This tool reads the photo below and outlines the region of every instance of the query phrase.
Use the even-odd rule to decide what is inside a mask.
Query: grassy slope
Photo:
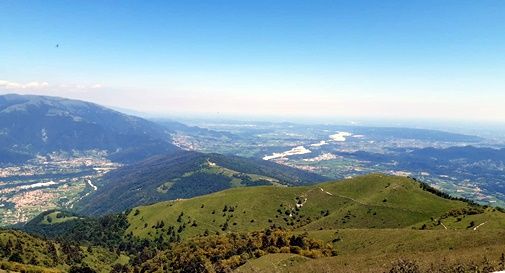
[[[21,248],[28,251],[23,251],[22,259],[26,262],[30,262],[28,261],[34,260],[41,265],[45,265],[45,267],[49,267],[52,263],[52,259],[47,255],[48,243],[42,239],[37,238],[29,235],[25,233],[16,231],[0,231],[0,246],[5,246],[9,240],[16,246],[18,242],[23,246]]]
[[[211,233],[222,232],[221,225],[228,221],[228,230],[237,232],[258,230],[274,224],[303,231],[342,228],[418,228],[424,223],[430,223],[448,211],[469,206],[464,202],[445,199],[422,190],[416,182],[406,178],[381,175],[370,175],[339,182],[330,182],[313,186],[284,188],[272,187],[237,188],[190,199],[164,202],[135,209],[127,216],[131,225],[129,229],[136,236],[150,238],[158,237],[165,230],[152,228],[162,220],[166,226],[171,225],[177,228],[185,224],[185,229],[179,234],[184,238],[203,234],[206,229]],[[501,226],[505,220],[503,214],[487,210],[484,214],[468,216],[460,222],[450,218],[444,220],[447,228],[466,228],[472,218],[476,225],[489,221],[478,229],[488,230]],[[234,207],[234,212],[223,212],[224,205]],[[298,211],[295,210],[297,202],[304,204]],[[176,221],[181,212],[185,213],[180,222]],[[427,226],[436,229],[442,226]],[[190,226],[195,221],[198,226]]]
[[[268,267],[272,264],[278,264],[279,258],[268,255],[256,260],[251,260],[236,271],[239,272],[369,272],[387,272],[391,266],[392,262],[400,258],[414,260],[420,263],[422,268],[427,268],[433,263],[454,263],[461,262],[468,263],[472,262],[479,263],[486,257],[494,262],[498,260],[501,253],[505,252],[505,230],[489,230],[485,231],[479,230],[422,230],[400,229],[342,229],[340,230],[327,230],[310,232],[309,236],[320,239],[333,244],[339,255],[335,257],[331,257],[313,260],[300,260],[296,263],[289,263],[283,267]]]
[[[38,266],[29,265],[12,262],[2,261],[0,259],[0,268],[4,269],[0,269],[0,273],[15,273],[19,272],[42,273],[59,273],[64,272],[64,271],[57,269]]]
[[[97,182],[98,190],[82,199],[76,206],[80,213],[91,215],[102,215],[115,212],[120,212],[136,206],[181,198],[188,198],[219,191],[232,187],[245,186],[255,186],[268,183],[276,185],[306,185],[328,180],[326,178],[312,173],[262,160],[212,154],[204,154],[193,152],[182,152],[176,155],[156,157],[131,165],[125,166],[109,173]],[[238,174],[243,174],[245,179],[238,178]]]
[[[452,217],[442,220],[448,230],[441,225],[434,225],[432,219],[413,225],[417,227],[423,222],[435,230],[393,229],[347,229],[314,231],[316,227],[324,226],[321,222],[330,223],[329,217],[301,228],[311,230],[308,236],[332,243],[339,256],[293,264],[273,269],[267,265],[277,262],[268,255],[257,260],[248,262],[236,272],[383,272],[389,270],[392,263],[399,258],[415,260],[425,269],[433,263],[478,263],[483,261],[485,257],[495,262],[505,250],[505,219],[504,214],[487,208],[482,214],[464,216],[461,221],[456,221],[457,217]],[[382,180],[375,183],[370,183],[371,177],[362,177],[355,181],[345,181],[339,184],[329,183],[320,186],[326,191],[350,197],[369,206],[375,206],[374,211],[381,206],[393,207],[400,211],[397,216],[399,223],[421,215],[424,219],[431,218],[433,214],[440,216],[440,211],[454,209],[462,206],[461,202],[448,201],[431,195],[419,194],[414,184],[397,184]],[[467,228],[472,221],[477,224],[486,223],[475,230],[471,228]],[[408,209],[416,214],[405,213]],[[387,198],[387,202],[382,201]]]
[[[16,246],[19,242],[22,246],[21,256],[23,260],[23,264],[9,262],[7,258],[3,259],[0,256],[0,268],[5,267],[12,271],[32,270],[34,272],[65,272],[69,269],[69,265],[63,263],[63,255],[60,243],[54,243],[59,257],[56,264],[48,252],[48,247],[51,242],[19,231],[5,230],[0,230],[0,247],[4,247],[9,240]],[[101,247],[93,247],[90,252],[86,247],[81,247],[81,251],[84,256],[82,262],[95,269],[99,272],[109,272],[113,264],[121,261],[124,257],[115,254]],[[32,263],[36,265],[28,265]]]
[[[46,215],[44,215],[43,219],[41,222],[41,224],[57,224],[78,219],[78,217],[74,216],[69,216],[65,215],[58,217],[58,214],[61,214],[61,212],[56,210]]]
[[[482,213],[471,215],[459,215],[442,218],[447,212],[475,208],[464,202],[445,199],[421,189],[418,183],[407,178],[376,174],[340,181],[300,187],[277,187],[273,186],[251,187],[239,187],[190,199],[163,202],[134,209],[127,216],[130,225],[127,231],[141,238],[155,239],[161,235],[166,236],[170,225],[176,230],[183,226],[179,234],[183,239],[201,235],[206,231],[210,234],[228,232],[245,232],[263,229],[274,224],[302,233],[308,232],[308,236],[332,244],[339,256],[317,259],[309,259],[293,254],[269,254],[258,259],[250,260],[236,272],[383,272],[391,268],[391,262],[399,258],[419,260],[425,269],[431,263],[437,263],[445,259],[450,261],[481,262],[484,256],[496,260],[505,249],[505,214],[490,208],[478,207]],[[107,258],[107,251],[98,249],[91,253],[84,249],[87,264],[98,266],[102,264],[104,272],[121,257]],[[222,231],[222,225],[228,223],[228,230]],[[41,218],[42,222],[47,222],[47,218]],[[427,230],[419,230],[424,225]],[[437,223],[440,219],[444,225]]]
[[[466,203],[444,199],[424,191],[415,183],[406,178],[381,175],[369,175],[343,181],[324,183],[317,186],[319,197],[315,199],[315,203],[309,204],[317,208],[330,209],[330,214],[301,228],[305,230],[310,230],[336,228],[402,228],[417,224],[433,217],[437,217],[449,210],[464,207]]]
[[[265,270],[269,270],[271,272],[278,272],[284,270],[284,268],[289,268],[294,267],[299,264],[303,264],[311,259],[296,254],[286,253],[277,253],[264,256],[258,259],[252,260],[235,270],[237,273],[244,272],[261,272]]]
[[[264,228],[269,225],[268,219],[275,219],[272,215],[275,215],[277,207],[282,203],[294,205],[294,198],[303,192],[306,188],[255,187],[253,188],[235,188],[213,194],[185,200],[171,201],[158,203],[150,206],[139,207],[140,214],[136,215],[134,208],[128,217],[131,224],[127,232],[132,231],[136,236],[143,237],[151,237],[148,233],[155,234],[155,229],[150,228],[160,221],[164,221],[168,225],[179,226],[183,224],[176,221],[182,211],[184,214],[183,220],[188,228],[181,234],[186,237],[190,237],[202,234],[206,230],[212,232],[221,231],[219,225],[223,224],[229,216],[229,231],[252,231]],[[224,205],[236,207],[233,213],[223,211]],[[196,219],[197,227],[190,227],[192,221]],[[147,222],[148,228],[143,228]],[[280,224],[282,220],[276,219]],[[256,221],[251,223],[252,218]],[[270,197],[275,195],[275,199]]]
[[[223,167],[212,162],[208,161],[201,165],[203,166],[198,170],[185,173],[180,177],[190,177],[198,173],[218,174],[231,179],[231,187],[241,187],[245,186],[243,179],[238,178],[235,176],[241,174],[249,178],[252,183],[262,181],[260,180],[267,181],[272,185],[279,186],[283,186],[278,179],[266,176],[253,174],[249,173],[241,173],[237,171]],[[179,177],[174,179],[166,182],[157,188],[157,192],[165,193],[169,191],[171,186],[181,179]]]

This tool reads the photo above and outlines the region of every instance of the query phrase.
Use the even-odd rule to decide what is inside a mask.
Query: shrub
[[[286,246],[285,247],[281,247],[279,251],[281,253],[290,253],[290,248]]]
[[[301,247],[297,246],[291,246],[290,248],[290,252],[294,254],[301,254],[303,249]]]
[[[270,246],[265,250],[269,253],[279,253],[280,250],[278,250],[280,249],[274,246]]]
[[[69,271],[69,273],[96,273],[96,271],[87,266],[72,266]]]
[[[318,250],[303,250],[302,253],[303,256],[315,259],[320,257],[324,255]]]
[[[8,260],[11,262],[23,263],[24,262],[22,257],[21,256],[18,252],[14,252],[9,258]]]
[[[393,264],[393,265],[389,272],[390,273],[421,273],[419,266],[414,262],[401,259],[397,261]]]

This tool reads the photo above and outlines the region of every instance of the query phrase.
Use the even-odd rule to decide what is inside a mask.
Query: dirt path
[[[322,188],[320,188],[321,191],[331,196],[333,196],[333,194],[327,191],[326,191]]]
[[[395,207],[389,206],[385,206],[370,204],[354,199],[354,198],[343,195],[336,193],[331,193],[327,191],[320,187],[319,189],[327,194],[331,196],[343,198],[359,204],[363,206],[376,207],[387,208],[391,209],[395,209],[404,211],[414,213],[425,215],[425,214],[421,212],[408,209]]]
[[[370,205],[365,203],[350,197],[338,194],[334,194],[324,190],[323,188],[320,188],[321,191],[326,193],[327,194],[331,196],[335,196],[340,197],[346,199],[347,199],[356,203],[367,206]]]
[[[488,221],[484,222],[475,227],[474,228],[473,230],[475,231],[476,230],[482,226],[487,223],[487,222]]]

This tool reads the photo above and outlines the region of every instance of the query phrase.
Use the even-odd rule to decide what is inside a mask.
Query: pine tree
[[[6,244],[4,252],[5,256],[9,256],[12,254],[14,247],[14,246],[11,240],[9,239]]]

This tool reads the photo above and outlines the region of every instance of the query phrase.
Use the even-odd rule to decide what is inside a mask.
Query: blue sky
[[[0,1],[0,93],[10,92],[55,95],[89,100],[108,105],[155,113],[222,113],[226,115],[247,115],[293,117],[348,117],[407,118],[505,121],[505,18],[505,1],[256,1]]]

